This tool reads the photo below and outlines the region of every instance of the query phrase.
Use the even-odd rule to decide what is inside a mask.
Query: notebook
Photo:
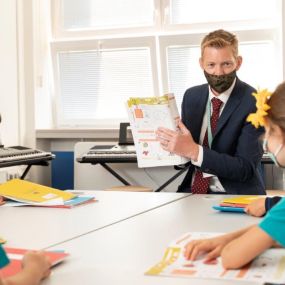
[[[22,267],[21,263],[24,255],[28,250],[26,249],[14,248],[8,247],[4,247],[6,253],[10,261],[8,265],[1,269],[0,270],[0,275],[3,279],[3,277],[8,277],[14,275],[20,271],[21,271]],[[70,254],[64,253],[66,252],[44,251],[45,255],[49,257],[53,266],[63,261]]]
[[[0,196],[13,200],[20,202],[31,204],[35,204],[39,203],[45,205],[63,205],[65,200],[66,201],[76,197],[77,196],[67,191],[63,191],[53,188],[30,182],[25,180],[18,179],[14,179],[0,185]]]

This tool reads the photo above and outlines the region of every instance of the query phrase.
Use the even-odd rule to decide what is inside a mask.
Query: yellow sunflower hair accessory
[[[268,115],[267,111],[271,108],[270,107],[267,103],[268,100],[272,95],[273,94],[266,89],[262,89],[264,90],[258,90],[255,94],[253,91],[252,95],[256,98],[256,105],[257,109],[256,113],[252,113],[247,117],[247,121],[250,122],[257,128],[260,126],[264,126],[265,120],[264,122],[264,117]]]

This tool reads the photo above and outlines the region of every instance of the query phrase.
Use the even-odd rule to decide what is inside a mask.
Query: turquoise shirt
[[[9,262],[9,260],[4,250],[0,244],[0,268],[2,268],[6,266]]]
[[[259,227],[269,235],[274,240],[284,247],[285,247],[285,198],[282,198],[278,203],[278,204],[271,209],[270,210],[262,221],[260,222]]]

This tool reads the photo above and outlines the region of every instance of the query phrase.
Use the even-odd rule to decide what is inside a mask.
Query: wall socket
[[[7,171],[3,170],[1,170],[0,173],[0,184],[5,183],[7,180]]]
[[[8,168],[4,168],[0,169],[0,184],[7,182],[9,180],[19,178],[21,177],[21,172],[22,172],[20,168],[18,167],[12,167]]]

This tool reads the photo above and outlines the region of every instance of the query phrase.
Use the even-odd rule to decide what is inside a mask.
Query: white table
[[[255,284],[248,282],[239,282],[203,279],[188,280],[190,279],[145,276],[144,272],[161,259],[165,249],[170,242],[184,233],[190,231],[227,232],[256,223],[260,220],[243,214],[231,213],[222,213],[214,211],[211,207],[225,197],[221,195],[194,195],[171,203],[114,225],[64,243],[49,249],[63,249],[70,253],[70,257],[64,263],[55,268],[52,276],[42,284],[46,285],[53,284],[79,284],[90,285],[98,284],[139,285],[143,284],[156,285],[204,284]]]
[[[0,207],[0,235],[4,237],[7,241],[7,246],[14,247],[21,247],[35,249],[41,249],[67,241],[77,237],[105,227],[158,207],[189,195],[177,193],[129,192],[89,191],[94,194],[99,201],[94,203],[83,205],[70,209],[43,208],[37,207]]]

